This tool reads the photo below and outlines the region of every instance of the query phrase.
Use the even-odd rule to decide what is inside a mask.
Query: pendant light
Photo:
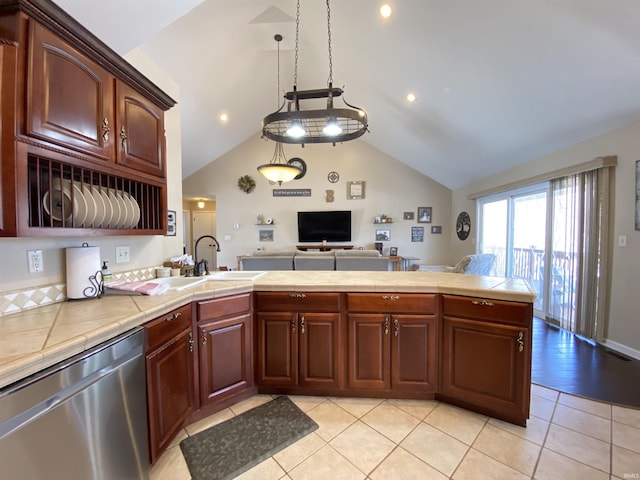
[[[285,93],[287,109],[283,111],[285,103],[275,112],[264,117],[262,124],[262,136],[277,142],[292,144],[319,143],[332,143],[349,141],[358,138],[368,131],[368,117],[364,110],[348,104],[344,99],[342,89],[333,87],[333,72],[331,38],[331,19],[330,0],[326,0],[327,10],[328,51],[329,67],[328,88],[301,91],[297,90],[298,57],[300,14],[300,0],[297,0],[294,79],[293,90]],[[312,99],[326,99],[326,109],[301,110],[300,103]],[[341,108],[334,108],[334,100],[340,96],[345,106]]]
[[[285,182],[291,181],[303,171],[298,167],[287,163],[282,143],[276,140],[275,150],[270,163],[258,166],[257,170],[271,182],[276,182],[280,185]],[[277,33],[274,37],[277,43],[277,65],[278,79],[277,83],[278,89],[277,97],[279,98],[280,90],[280,80],[279,76],[280,68],[280,43],[283,37]]]

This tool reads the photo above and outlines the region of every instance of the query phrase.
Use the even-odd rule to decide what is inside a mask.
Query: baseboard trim
[[[604,346],[622,354],[640,361],[640,351],[619,343],[608,339],[604,339],[606,340],[601,344]]]

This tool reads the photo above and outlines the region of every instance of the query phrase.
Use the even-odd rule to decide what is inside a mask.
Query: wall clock
[[[305,163],[303,159],[296,157],[290,159],[287,163],[290,165],[297,167],[301,169],[301,173],[300,173],[293,179],[299,179],[303,178],[306,173],[307,168]]]
[[[339,174],[337,172],[333,171],[332,171],[328,174],[327,178],[330,183],[334,183],[338,182],[339,178]]]
[[[470,217],[468,213],[463,211],[458,215],[456,225],[456,231],[457,235],[460,240],[465,240],[468,236],[470,232],[471,226],[471,222]]]

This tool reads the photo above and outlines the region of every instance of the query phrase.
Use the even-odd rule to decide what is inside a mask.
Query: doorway
[[[194,259],[202,260],[203,259],[207,260],[209,267],[211,271],[217,270],[217,245],[210,239],[205,238],[199,243],[197,253],[195,250],[195,243],[197,239],[205,235],[209,235],[216,236],[216,211],[192,211],[192,230],[193,236],[192,240],[193,250],[193,255]]]

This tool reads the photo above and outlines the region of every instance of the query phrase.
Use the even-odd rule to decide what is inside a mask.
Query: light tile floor
[[[319,429],[238,477],[242,480],[352,480],[471,479],[475,480],[522,479],[576,479],[585,480],[640,479],[640,411],[576,397],[533,384],[531,400],[531,416],[526,429],[436,401],[394,400],[293,396],[289,397],[319,425]],[[272,396],[258,395],[185,428],[149,472],[151,480],[189,480],[190,475],[179,446],[182,439],[270,400]]]

